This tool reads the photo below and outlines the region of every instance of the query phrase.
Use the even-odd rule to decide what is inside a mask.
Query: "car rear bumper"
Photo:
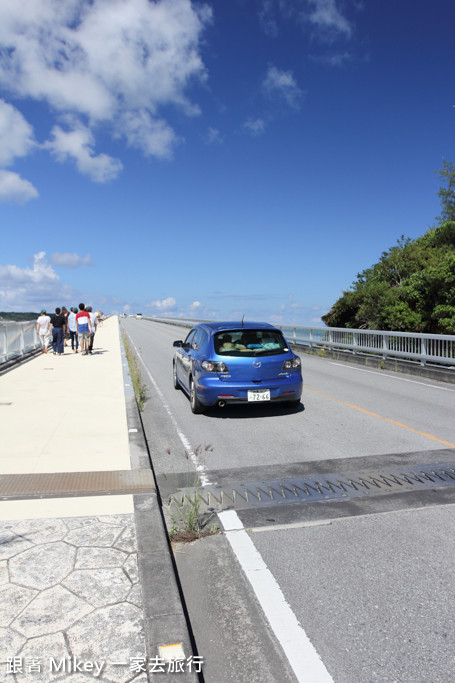
[[[270,403],[300,400],[303,386],[303,381],[301,377],[292,375],[270,381],[254,382],[228,382],[225,380],[221,381],[217,376],[204,375],[197,378],[196,386],[198,398],[201,403],[207,406],[211,406],[221,403],[227,404],[250,403]],[[270,390],[270,399],[263,401],[248,401],[248,391],[261,390]]]

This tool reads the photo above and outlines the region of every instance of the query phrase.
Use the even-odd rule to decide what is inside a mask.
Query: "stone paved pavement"
[[[146,681],[147,677],[139,672],[145,651],[142,593],[138,573],[136,533],[134,515],[109,516],[5,522],[0,523],[0,601],[1,607],[0,624],[1,660],[17,657],[8,668],[16,673],[16,680],[40,683],[53,680],[73,680],[64,669],[74,669],[74,656],[82,667],[92,668],[100,681]],[[5,666],[2,680],[8,680]]]
[[[0,500],[0,681],[7,683],[47,683],[53,681],[80,683],[97,680],[103,683],[145,683],[150,680],[197,681],[200,664],[192,646],[156,493],[140,495],[82,496]],[[65,352],[63,357],[40,355],[0,376],[0,426],[3,441],[0,450],[0,485],[9,475],[45,472],[92,471],[150,468],[148,454],[120,340],[117,318],[110,318],[97,333],[93,358]],[[183,665],[165,661],[173,655],[183,658]],[[71,437],[75,431],[82,435],[74,446]],[[83,452],[83,458],[76,460],[77,452]]]

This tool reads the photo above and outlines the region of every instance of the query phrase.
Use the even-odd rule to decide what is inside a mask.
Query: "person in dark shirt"
[[[70,338],[68,322],[69,313],[68,309],[64,306],[62,306],[61,311],[61,312],[65,319],[65,324],[63,330],[64,346],[67,346],[67,343]]]
[[[58,306],[55,310],[55,314],[51,316],[52,335],[53,341],[52,345],[54,354],[61,355],[64,353],[63,338],[64,330],[66,323],[65,316],[61,314],[61,310]]]

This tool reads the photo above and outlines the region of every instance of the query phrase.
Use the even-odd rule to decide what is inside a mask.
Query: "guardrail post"
[[[382,334],[383,344],[382,342],[383,352],[383,358],[386,359],[387,359],[389,347],[388,341],[388,337],[386,333],[380,333]]]
[[[23,356],[25,352],[25,344],[24,331],[24,327],[25,326],[21,325],[20,332],[20,340],[21,346],[20,351],[20,355]]]
[[[421,355],[422,357],[420,362],[422,366],[426,364],[427,348],[427,341],[426,339],[422,337],[421,340]]]
[[[358,336],[357,338],[358,333],[355,331],[353,331],[353,354],[355,354],[357,353],[356,348],[358,345]]]
[[[7,360],[6,359],[7,350],[6,329],[6,325],[2,325],[1,332],[0,331],[1,340],[0,338],[1,343],[0,345],[2,362]]]

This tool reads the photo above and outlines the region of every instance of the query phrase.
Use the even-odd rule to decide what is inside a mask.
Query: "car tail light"
[[[300,357],[296,356],[293,357],[293,358],[285,360],[282,369],[283,371],[288,370],[299,368],[301,365],[301,361]]]
[[[223,362],[211,361],[205,360],[201,362],[201,367],[204,371],[208,372],[223,373],[228,371],[227,365]]]

